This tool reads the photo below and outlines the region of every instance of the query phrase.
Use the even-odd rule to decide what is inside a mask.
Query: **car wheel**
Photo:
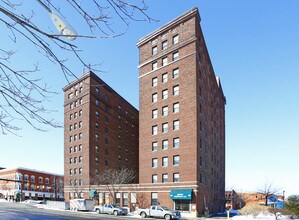
[[[96,209],[96,213],[99,214],[101,213],[100,209]]]
[[[172,219],[170,215],[167,214],[164,216],[165,220],[171,220]]]
[[[147,216],[145,212],[141,212],[140,215],[142,218],[146,218],[146,216]]]
[[[118,214],[119,213],[115,210],[113,213],[113,215],[117,216]]]

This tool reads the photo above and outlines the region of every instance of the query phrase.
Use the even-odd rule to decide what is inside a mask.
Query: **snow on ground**
[[[0,203],[3,202],[7,202],[5,203],[10,202],[5,199],[0,199]]]
[[[259,214],[259,215],[255,217],[253,216],[235,216],[230,219],[235,220],[255,220],[259,219],[266,220],[275,220],[275,216],[274,215],[270,215],[269,213],[269,215]],[[290,218],[286,216],[282,216],[278,218],[279,220],[283,219],[285,220],[290,219]]]

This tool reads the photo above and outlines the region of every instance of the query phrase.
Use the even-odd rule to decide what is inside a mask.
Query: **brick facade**
[[[139,158],[139,182],[141,186],[149,185],[148,191],[158,192],[158,203],[174,208],[176,201],[170,199],[169,192],[173,189],[193,189],[193,197],[190,203],[189,212],[203,213],[206,208],[212,212],[222,211],[225,203],[224,193],[225,181],[225,100],[219,79],[214,74],[200,26],[200,18],[197,9],[192,9],[169,23],[141,39],[137,44],[140,54],[139,71],[140,87]],[[167,167],[163,162],[166,157],[168,161]],[[168,141],[168,147],[164,146]],[[177,181],[175,175],[180,178]],[[178,107],[175,112],[175,105]],[[180,144],[175,144],[176,140]],[[179,162],[175,161],[175,156]],[[167,175],[167,180],[163,179]]]
[[[31,169],[23,168],[19,168],[5,169],[0,170],[0,179],[5,179],[0,181],[0,192],[5,198],[10,199],[16,199],[16,194],[18,193],[22,194],[22,200],[31,198],[36,200],[47,199],[63,199],[63,181],[64,179],[62,175],[45,172]],[[15,180],[19,182],[10,181],[7,180]]]
[[[88,191],[88,187],[93,177],[98,173],[103,173],[105,169],[116,169],[124,167],[138,171],[138,111],[115,91],[91,71],[75,81],[64,87],[64,122],[65,126],[64,133],[64,158],[65,164],[64,168],[65,176],[65,197],[67,201],[72,197],[78,197],[89,198]],[[84,195],[77,195],[79,191]]]

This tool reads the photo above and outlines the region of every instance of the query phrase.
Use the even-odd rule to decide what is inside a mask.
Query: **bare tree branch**
[[[9,40],[18,47],[18,44],[30,44],[51,63],[54,65],[58,65],[64,78],[68,83],[77,78],[68,63],[69,57],[74,57],[82,67],[95,72],[103,72],[82,58],[79,50],[74,42],[68,41],[66,37],[73,37],[87,39],[102,39],[118,37],[126,33],[131,21],[156,21],[146,14],[148,8],[143,0],[133,4],[128,1],[118,0],[91,0],[87,1],[71,0],[64,1],[46,0],[39,1],[46,8],[50,8],[44,13],[54,11],[62,17],[64,13],[60,6],[64,4],[63,10],[72,10],[74,17],[79,18],[80,22],[85,24],[89,32],[85,33],[84,31],[75,36],[69,35],[63,35],[59,33],[52,26],[53,31],[46,31],[38,22],[37,16],[33,10],[27,16],[23,6],[25,2],[21,0],[0,0],[0,22],[1,28],[9,30]],[[0,49],[0,126],[2,134],[11,133],[16,134],[21,129],[18,125],[18,120],[25,121],[34,128],[41,131],[46,131],[45,127],[61,127],[61,124],[52,119],[48,119],[47,113],[51,112],[44,107],[44,103],[50,101],[51,96],[55,94],[43,80],[36,76],[40,70],[36,65],[32,68],[25,67],[21,69],[16,68],[13,61],[13,56],[17,53],[22,53],[25,51],[14,50],[5,48],[6,45],[2,45]],[[124,29],[120,30],[119,22],[124,25]],[[69,19],[69,22],[74,24],[76,22]]]

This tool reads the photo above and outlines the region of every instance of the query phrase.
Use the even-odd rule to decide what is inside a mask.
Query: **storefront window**
[[[175,200],[175,210],[184,211],[188,211],[189,213],[190,209],[190,200]]]

